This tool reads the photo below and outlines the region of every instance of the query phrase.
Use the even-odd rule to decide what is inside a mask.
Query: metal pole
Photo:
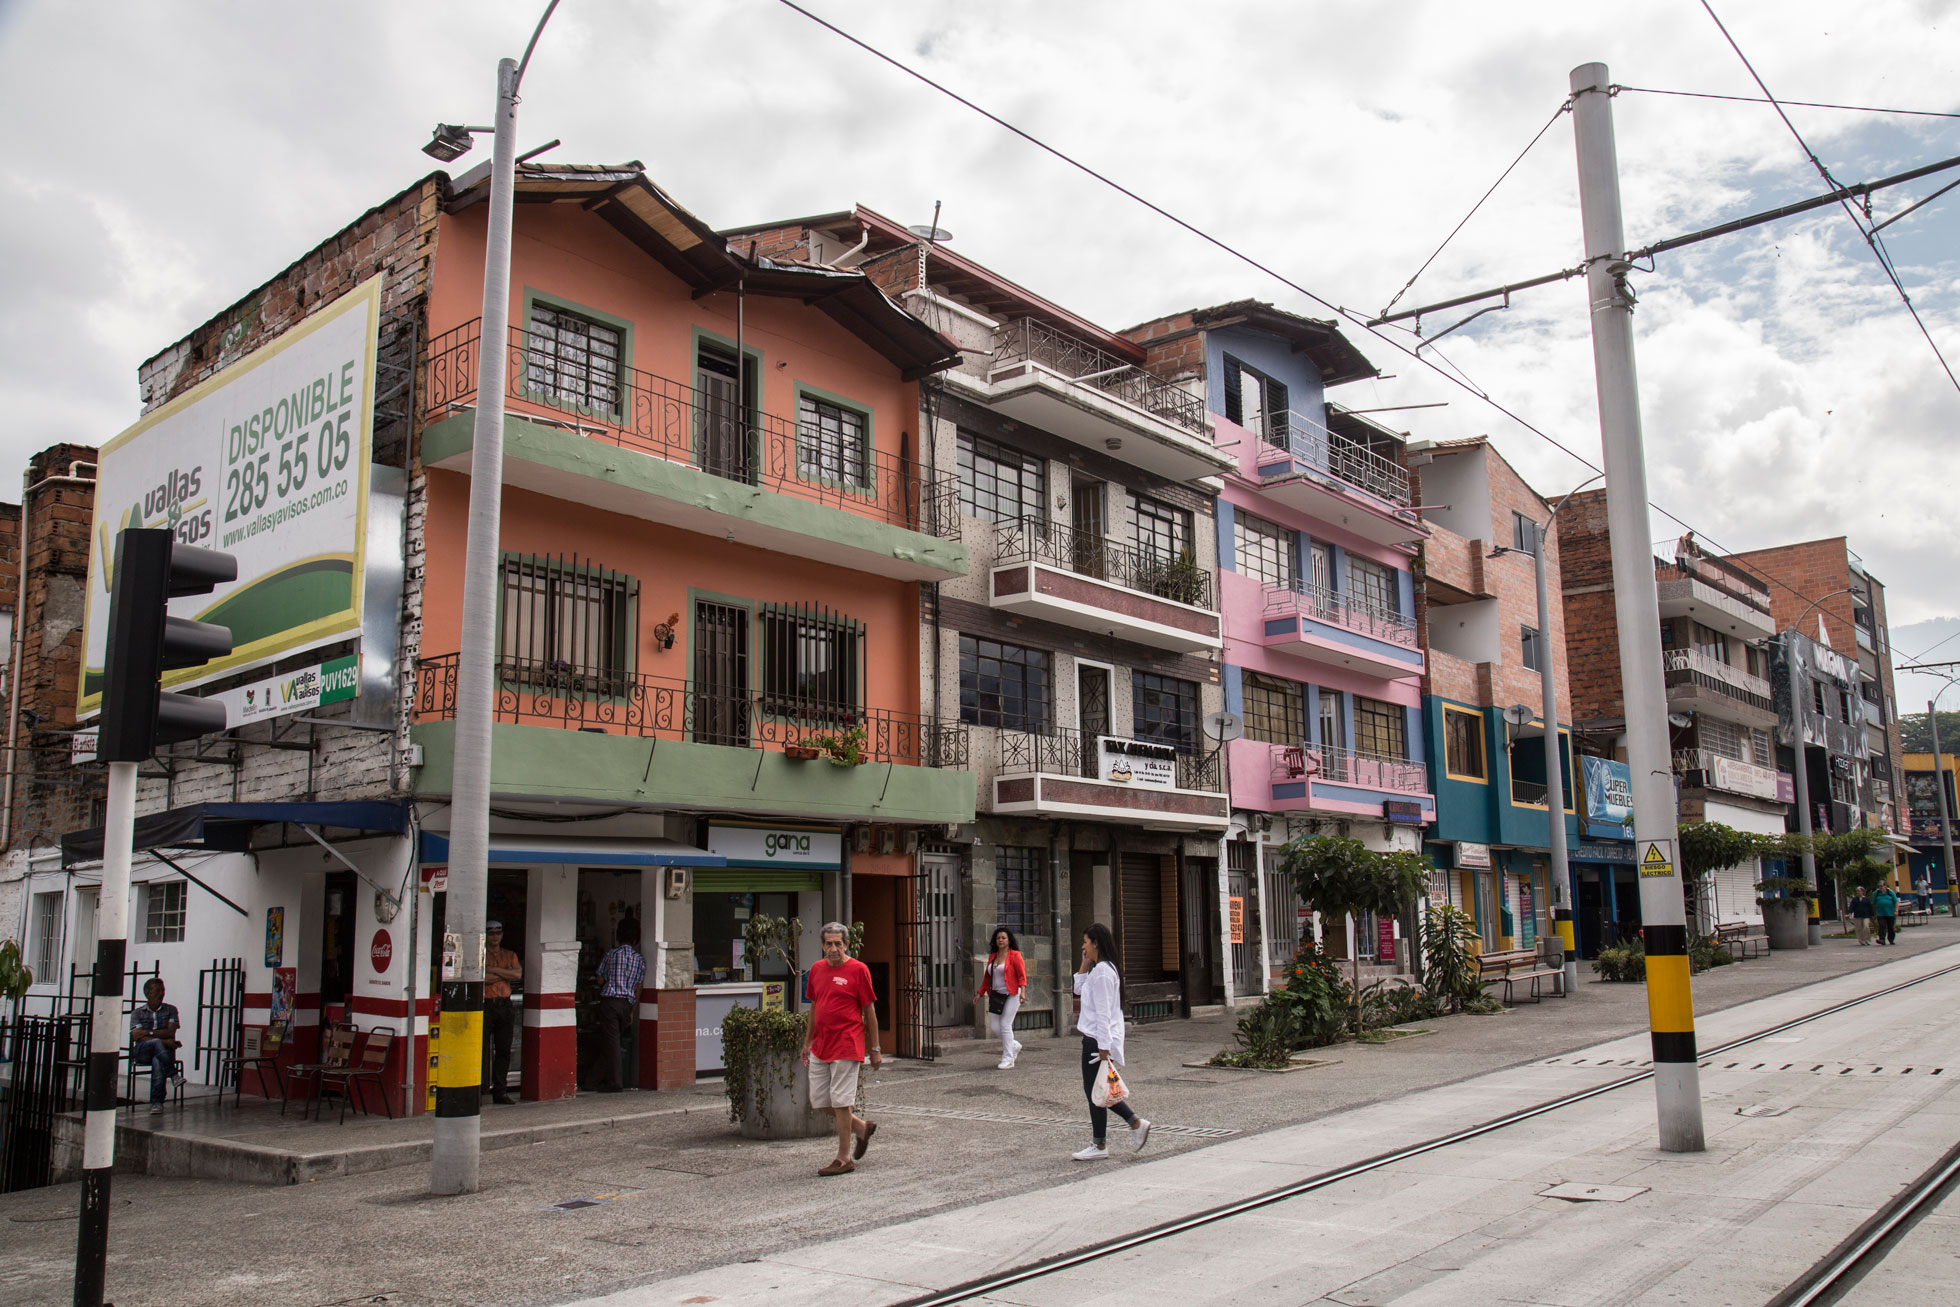
[[[1563,950],[1564,988],[1568,995],[1574,992],[1580,979],[1571,914],[1572,897],[1564,809],[1564,767],[1558,740],[1555,674],[1551,621],[1549,612],[1546,545],[1551,526],[1550,518],[1543,528],[1534,528],[1534,555],[1538,627],[1540,640],[1542,714],[1545,725],[1545,758],[1552,887],[1564,904],[1553,908],[1556,930]]]
[[[1657,591],[1649,540],[1648,500],[1631,319],[1634,299],[1629,289],[1607,66],[1591,62],[1571,72],[1581,208],[1608,507],[1611,553],[1645,942],[1647,983],[1660,1147],[1673,1153],[1705,1150],[1686,938],[1685,904],[1674,852],[1677,834],[1661,659]]]
[[[117,1082],[124,1034],[122,1009],[138,763],[110,762],[101,878],[98,902],[98,940],[91,988],[92,1006],[90,1049],[86,1067],[83,1172],[73,1300],[75,1307],[103,1307],[106,1276],[106,1256],[114,1158]]]
[[[517,62],[506,58],[499,62],[473,439],[461,641],[459,650],[448,902],[444,931],[460,936],[456,974],[442,976],[443,1028],[437,1067],[437,1101],[431,1164],[431,1192],[440,1196],[474,1192],[479,1188],[482,1024],[495,639],[494,615],[497,611],[506,375],[510,351],[509,310]]]
[[[1946,774],[1940,747],[1935,706],[1937,696],[1928,702],[1928,715],[1932,736],[1935,787],[1938,794],[1945,873],[1949,895],[1950,916],[1960,916],[1960,883],[1956,883],[1950,812],[1946,789]]]
[[[1798,831],[1802,839],[1801,869],[1806,882],[1810,933],[1806,937],[1807,944],[1821,945],[1821,924],[1818,917],[1817,872],[1812,842],[1813,830],[1808,778],[1807,747],[1803,723],[1802,690],[1793,682],[1791,693],[1793,697],[1793,738],[1795,769],[1795,785],[1798,809]],[[1795,646],[1785,639],[1786,665],[1791,662]]]

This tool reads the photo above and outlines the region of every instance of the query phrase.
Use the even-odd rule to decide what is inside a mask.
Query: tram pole
[[[1634,300],[1629,289],[1607,66],[1589,62],[1571,73],[1580,198],[1602,442],[1629,766],[1632,774],[1636,864],[1639,876],[1660,1147],[1673,1153],[1705,1150],[1687,947],[1685,903],[1675,854],[1677,831],[1668,737],[1655,574],[1649,544],[1648,498],[1631,318]]]
[[[92,980],[91,1035],[85,1075],[83,1169],[73,1297],[74,1307],[103,1307],[106,1282],[106,1259],[113,1173],[120,1055],[124,1040],[123,994],[138,763],[110,761],[103,843],[103,864],[97,910],[98,939]]]

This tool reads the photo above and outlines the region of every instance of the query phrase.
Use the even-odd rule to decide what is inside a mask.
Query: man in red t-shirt
[[[821,1177],[853,1172],[855,1158],[862,1158],[878,1126],[854,1114],[860,1069],[868,1048],[872,1067],[882,1067],[873,983],[868,967],[846,953],[847,930],[840,922],[825,923],[820,935],[824,958],[809,973],[809,995],[812,1007],[801,1057],[809,1072],[811,1107],[834,1113],[839,1148],[835,1160],[818,1171]]]

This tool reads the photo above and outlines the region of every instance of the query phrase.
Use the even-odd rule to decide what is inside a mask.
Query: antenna
[[[1503,715],[1506,721],[1515,727],[1522,727],[1530,723],[1537,715],[1537,711],[1527,705],[1521,703],[1510,706],[1503,711]]]
[[[926,224],[915,224],[907,227],[908,232],[932,243],[951,240],[954,236],[950,231],[939,227],[938,223],[942,202],[936,201],[932,223]]]

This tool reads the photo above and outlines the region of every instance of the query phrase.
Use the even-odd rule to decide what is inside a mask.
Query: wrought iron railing
[[[612,403],[598,406],[555,391],[555,381],[533,382],[529,365],[534,355],[542,359],[546,338],[513,326],[509,331],[506,395],[510,413],[722,477],[944,538],[958,538],[958,483],[951,477],[930,477],[913,459],[869,448],[843,449],[783,417],[744,407],[710,392],[637,369],[620,369],[616,379],[587,389],[608,395]],[[423,399],[425,420],[474,404],[481,326],[475,319],[432,340]]]
[[[1411,793],[1426,793],[1428,788],[1426,767],[1423,763],[1377,756],[1348,749],[1304,743],[1270,745],[1271,777],[1276,780],[1316,779],[1374,789]]]
[[[524,683],[499,683],[492,696],[495,721],[774,751],[815,749],[820,757],[915,765],[959,770],[968,766],[968,727],[886,709],[793,698],[736,687],[603,669],[566,667],[555,681],[536,677]],[[458,654],[424,657],[416,666],[415,718],[419,721],[453,721],[456,713]]]
[[[1667,687],[1688,686],[1708,689],[1763,711],[1774,711],[1771,683],[1695,650],[1676,649],[1664,651],[1664,680]]]
[[[1003,323],[996,329],[991,366],[996,369],[1015,362],[1031,361],[1157,417],[1210,439],[1203,399],[1097,347],[1071,337],[1036,319],[1020,319]]]
[[[1212,574],[1188,559],[1111,541],[1068,525],[1030,517],[999,523],[996,532],[996,564],[1035,562],[1061,567],[1077,574],[1169,600],[1207,609],[1215,609]]]
[[[1265,587],[1265,609],[1268,614],[1297,613],[1337,625],[1349,630],[1408,648],[1416,648],[1416,628],[1413,618],[1369,601],[1334,592],[1302,579],[1290,587],[1269,585]]]
[[[1086,734],[1077,728],[1055,727],[1040,731],[1001,729],[999,770],[1004,773],[1040,773],[1095,778],[1099,773],[1099,736]],[[1180,789],[1223,792],[1220,751],[1192,752],[1178,749],[1175,762],[1175,786]]]
[[[1266,414],[1262,434],[1265,443],[1287,450],[1293,457],[1375,497],[1403,508],[1412,504],[1408,471],[1361,443],[1329,430],[1325,425],[1292,411]]]

